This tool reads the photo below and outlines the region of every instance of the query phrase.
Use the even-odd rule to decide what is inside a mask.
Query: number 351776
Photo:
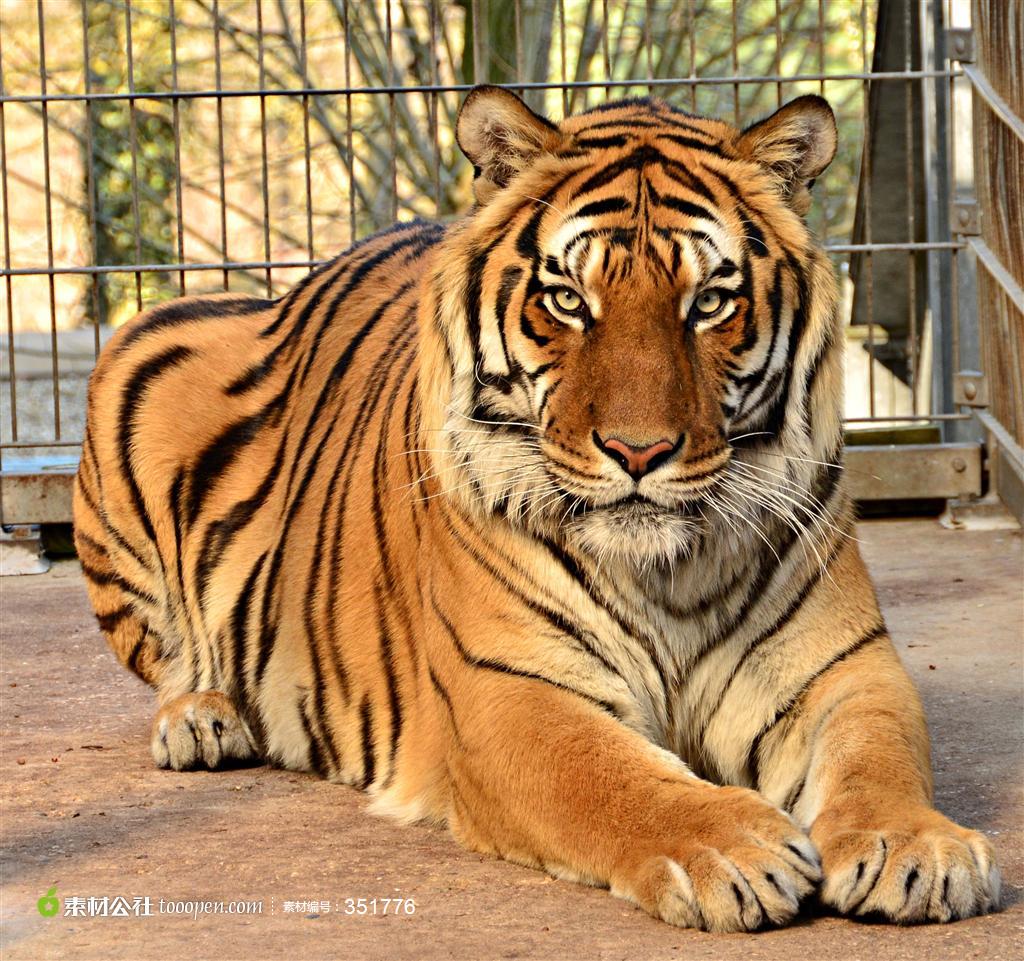
[[[413,915],[416,910],[415,900],[411,899],[393,898],[349,898],[344,900],[344,913],[348,915],[372,915],[376,916],[393,915]]]

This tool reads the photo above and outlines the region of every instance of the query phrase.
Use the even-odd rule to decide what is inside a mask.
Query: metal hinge
[[[957,373],[954,377],[954,402],[958,405],[981,408],[989,407],[989,394],[987,380],[981,371],[964,370]]]
[[[971,62],[975,61],[974,50],[974,39],[973,30],[969,28],[952,28],[945,31],[946,51],[949,59],[964,62]]]
[[[951,212],[952,230],[957,234],[975,236],[980,235],[980,218],[977,204],[973,201],[954,201],[951,206]]]

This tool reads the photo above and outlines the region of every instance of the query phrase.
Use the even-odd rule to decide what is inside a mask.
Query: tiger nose
[[[682,446],[684,435],[680,435],[674,443],[666,438],[649,445],[636,445],[616,437],[602,438],[595,429],[593,436],[596,446],[636,480],[655,469],[670,459],[677,450]]]

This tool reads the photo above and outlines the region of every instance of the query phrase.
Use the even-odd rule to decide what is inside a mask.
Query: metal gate
[[[824,0],[461,0],[83,0],[57,4],[34,0],[2,0],[0,7],[0,189],[4,329],[0,402],[0,518],[7,538],[33,536],[32,526],[70,522],[70,487],[81,437],[87,374],[106,336],[136,310],[178,294],[224,288],[279,294],[325,256],[399,217],[453,215],[468,202],[468,172],[454,145],[453,123],[460,97],[474,82],[503,82],[555,117],[615,96],[656,94],[695,111],[748,122],[801,92],[822,93],[836,108],[843,146],[835,164],[817,188],[811,220],[842,278],[847,339],[848,473],[861,500],[949,499],[968,504],[996,491],[1020,518],[1024,491],[1024,304],[1022,186],[1024,5],[993,0],[912,0],[828,2]]]

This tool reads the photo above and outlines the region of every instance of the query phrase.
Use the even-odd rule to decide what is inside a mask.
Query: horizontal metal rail
[[[0,277],[62,275],[69,274],[88,275],[120,273],[176,272],[236,270],[249,270],[271,268],[313,268],[328,263],[328,259],[315,260],[284,260],[229,262],[132,264],[118,265],[32,267],[14,268],[0,268]],[[960,250],[967,246],[964,242],[949,241],[945,242],[907,242],[852,244],[826,244],[823,249],[829,254],[889,252],[894,251]]]
[[[28,441],[24,440],[12,441],[5,441],[0,444],[0,449],[29,449],[57,447],[67,447],[69,448],[80,447],[82,443],[82,438],[71,440],[64,439],[60,440],[48,439],[50,440]]]
[[[873,416],[844,418],[844,423],[877,423],[957,421],[972,419],[970,414],[961,414],[949,413],[943,414],[938,413],[926,415],[877,415]]]
[[[1024,313],[1024,291],[1005,267],[995,253],[978,237],[971,236],[968,240],[969,246],[985,269],[999,285],[1008,298],[1013,302],[1019,312]]]
[[[975,90],[1004,124],[1015,134],[1017,138],[1024,142],[1024,122],[997,93],[981,70],[969,64],[962,64],[963,75],[967,77]]]
[[[1007,428],[1003,426],[999,420],[987,410],[977,410],[975,415],[985,428],[991,433],[1020,475],[1024,476],[1024,449],[1012,436]]]
[[[416,85],[325,87],[308,87],[283,89],[263,87],[240,89],[185,91],[137,91],[90,93],[0,95],[0,103],[28,103],[163,100],[284,96],[282,97],[424,94],[452,92],[465,92],[473,88],[473,84]],[[907,71],[785,74],[763,75],[738,75],[718,77],[692,77],[609,79],[586,81],[566,81],[520,82],[499,85],[511,90],[545,90],[600,89],[630,87],[691,87],[715,85],[816,82],[843,80],[896,81],[959,77],[961,72],[955,70]]]

